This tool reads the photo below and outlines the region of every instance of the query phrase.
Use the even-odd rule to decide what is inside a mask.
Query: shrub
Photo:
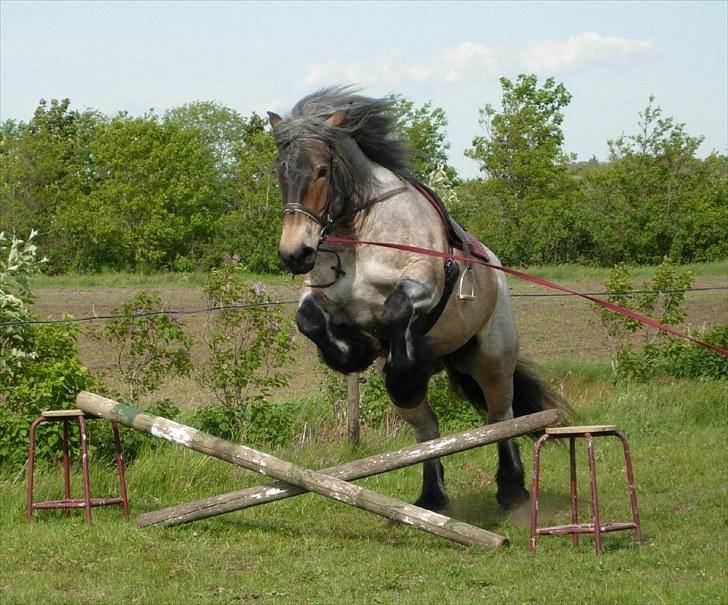
[[[141,292],[111,313],[123,317],[107,321],[102,335],[116,352],[115,368],[126,384],[127,390],[125,394],[131,404],[136,404],[144,396],[156,390],[168,375],[188,375],[191,368],[189,353],[191,339],[186,336],[181,325],[179,314],[164,312],[162,301],[157,295]]]
[[[228,257],[220,267],[212,270],[204,289],[210,305],[218,309],[208,324],[206,338],[209,357],[195,374],[200,383],[211,390],[219,403],[224,409],[224,413],[210,411],[207,420],[225,434],[246,434],[253,414],[264,414],[258,408],[266,403],[270,390],[288,385],[288,376],[280,369],[289,362],[295,346],[292,320],[285,315],[283,310],[270,299],[263,284],[258,283],[251,287],[246,285],[239,257]],[[255,412],[248,409],[253,403],[258,407]]]

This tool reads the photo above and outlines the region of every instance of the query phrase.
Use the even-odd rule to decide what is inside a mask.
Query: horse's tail
[[[513,377],[514,394],[512,406],[514,417],[522,416],[550,409],[558,409],[562,422],[574,412],[566,400],[535,375],[533,370],[524,360],[519,360],[516,367]],[[484,394],[476,381],[469,375],[457,371],[449,362],[446,366],[451,383],[477,408],[486,413],[487,405]]]
[[[512,406],[514,417],[522,416],[550,409],[558,409],[563,419],[571,410],[569,404],[554,390],[542,380],[536,377],[532,368],[522,360],[519,359],[513,377],[514,394]]]

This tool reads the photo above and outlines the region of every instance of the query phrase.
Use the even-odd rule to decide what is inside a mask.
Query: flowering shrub
[[[26,360],[35,359],[36,355],[27,342],[26,327],[21,323],[32,319],[28,306],[34,301],[29,286],[29,279],[47,259],[37,259],[37,248],[33,242],[38,232],[32,229],[29,237],[25,242],[13,236],[9,239],[4,232],[0,232],[0,323],[9,324],[0,327],[0,380],[14,374]]]
[[[250,404],[256,403],[256,416],[263,416],[259,406],[265,403],[271,389],[287,386],[289,377],[280,369],[289,361],[295,346],[293,322],[278,305],[273,304],[263,284],[257,282],[252,288],[245,284],[240,259],[236,256],[227,256],[220,267],[212,270],[204,289],[210,306],[219,308],[207,325],[206,342],[210,358],[202,364],[197,374],[200,383],[210,389],[225,411],[224,422],[228,433],[244,433],[248,425]]]
[[[111,314],[123,317],[107,321],[102,335],[116,351],[115,367],[126,385],[126,395],[129,403],[136,404],[145,395],[157,389],[167,375],[188,375],[191,368],[189,353],[191,339],[186,336],[181,325],[179,313],[165,313],[160,297],[142,291]]]

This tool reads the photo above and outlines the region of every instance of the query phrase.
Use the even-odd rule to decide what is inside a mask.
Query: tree
[[[477,205],[471,209],[461,209],[462,213],[477,217],[486,213],[487,219],[480,219],[487,232],[475,232],[488,241],[507,238],[499,252],[508,263],[549,263],[575,260],[579,254],[576,243],[584,240],[584,228],[580,209],[578,188],[567,167],[572,157],[563,150],[564,135],[562,130],[563,110],[572,98],[563,85],[549,77],[540,88],[536,76],[520,74],[514,83],[505,77],[500,80],[503,91],[501,111],[488,104],[480,111],[480,123],[487,133],[473,138],[473,145],[465,154],[480,163],[480,168],[486,179],[483,184],[469,187],[470,194],[478,189],[478,195],[463,194],[463,202]],[[486,200],[489,206],[479,206]]]
[[[394,96],[396,111],[400,115],[397,125],[404,138],[414,152],[411,161],[414,174],[420,181],[426,181],[428,175],[441,168],[445,170],[449,180],[454,181],[457,176],[456,170],[449,165],[448,154],[451,145],[447,140],[446,130],[448,123],[446,115],[443,109],[439,107],[433,107],[432,101],[428,101],[423,106],[418,107],[411,101],[401,96]]]
[[[282,270],[277,255],[278,242],[281,226],[280,211],[282,204],[280,189],[274,171],[277,152],[274,140],[267,128],[267,121],[254,112],[246,121],[245,130],[235,149],[235,162],[231,169],[231,197],[225,213],[218,223],[216,237],[207,255],[208,265],[219,265],[227,256],[239,256],[241,266],[246,270],[261,273],[278,273]]]
[[[58,222],[67,237],[61,256],[71,265],[83,270],[98,270],[104,267],[140,269],[190,268],[183,260],[195,257],[210,239],[220,206],[216,190],[217,177],[213,157],[204,146],[197,130],[184,128],[175,123],[162,121],[153,112],[136,119],[122,112],[100,128],[89,147],[96,181],[93,188],[79,199],[68,198],[59,211]]]
[[[538,88],[536,75],[520,74],[515,83],[506,78],[500,79],[503,92],[502,109],[499,113],[490,103],[481,109],[479,122],[486,131],[486,136],[478,136],[473,139],[473,147],[466,152],[467,156],[479,162],[481,170],[488,179],[498,182],[518,203],[530,198],[543,198],[560,194],[570,156],[563,151],[564,136],[561,127],[563,120],[562,110],[570,103],[571,96],[562,84],[557,84],[553,78],[548,78],[542,87]]]
[[[90,111],[81,113],[70,109],[70,99],[46,101],[41,99],[29,123],[4,122],[0,131],[0,230],[14,229],[23,234],[36,227],[47,250],[51,249],[65,237],[56,223],[58,209],[69,200],[75,200],[94,185],[89,152],[89,144],[103,119],[98,113]]]
[[[669,117],[663,118],[661,109],[651,95],[647,107],[639,113],[638,132],[633,135],[622,135],[609,142],[610,160],[607,165],[585,173],[595,252],[602,263],[612,264],[623,261],[638,263],[658,263],[666,255],[679,262],[724,258],[728,253],[725,234],[728,229],[728,189],[726,157],[713,154],[704,161],[694,156],[703,139],[688,134],[684,125]]]

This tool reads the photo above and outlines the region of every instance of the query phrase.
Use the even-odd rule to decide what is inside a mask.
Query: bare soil
[[[549,292],[538,286],[513,281],[512,286],[514,312],[521,339],[522,356],[538,364],[561,358],[589,361],[605,361],[609,359],[609,349],[594,305],[575,297],[540,296]],[[167,308],[175,310],[202,309],[207,305],[200,287],[165,286],[157,288],[124,287],[42,288],[35,290],[36,298],[35,311],[40,318],[60,318],[66,313],[78,318],[107,315],[142,290],[158,294]],[[687,295],[688,317],[683,328],[694,333],[728,321],[728,294],[725,290],[691,292]],[[299,336],[295,362],[289,367],[290,385],[279,397],[286,398],[315,393],[320,389],[321,367],[315,347],[304,336]],[[102,321],[82,322],[79,343],[82,362],[93,372],[102,376],[111,387],[120,386],[114,375],[114,352],[105,341],[91,338],[91,331],[101,332]],[[154,394],[154,398],[168,397],[181,407],[185,408],[212,401],[212,395],[190,378],[171,380]],[[205,324],[209,314],[184,315],[182,321],[189,335],[194,338],[193,361],[203,359],[206,354],[204,342]],[[291,301],[297,298],[296,283],[286,286],[270,287],[274,300]],[[720,276],[697,277],[694,287],[699,288],[728,286],[728,277]],[[563,284],[580,291],[597,291],[601,289],[600,283],[568,282]],[[295,304],[286,304],[285,308],[292,317],[295,312]]]

